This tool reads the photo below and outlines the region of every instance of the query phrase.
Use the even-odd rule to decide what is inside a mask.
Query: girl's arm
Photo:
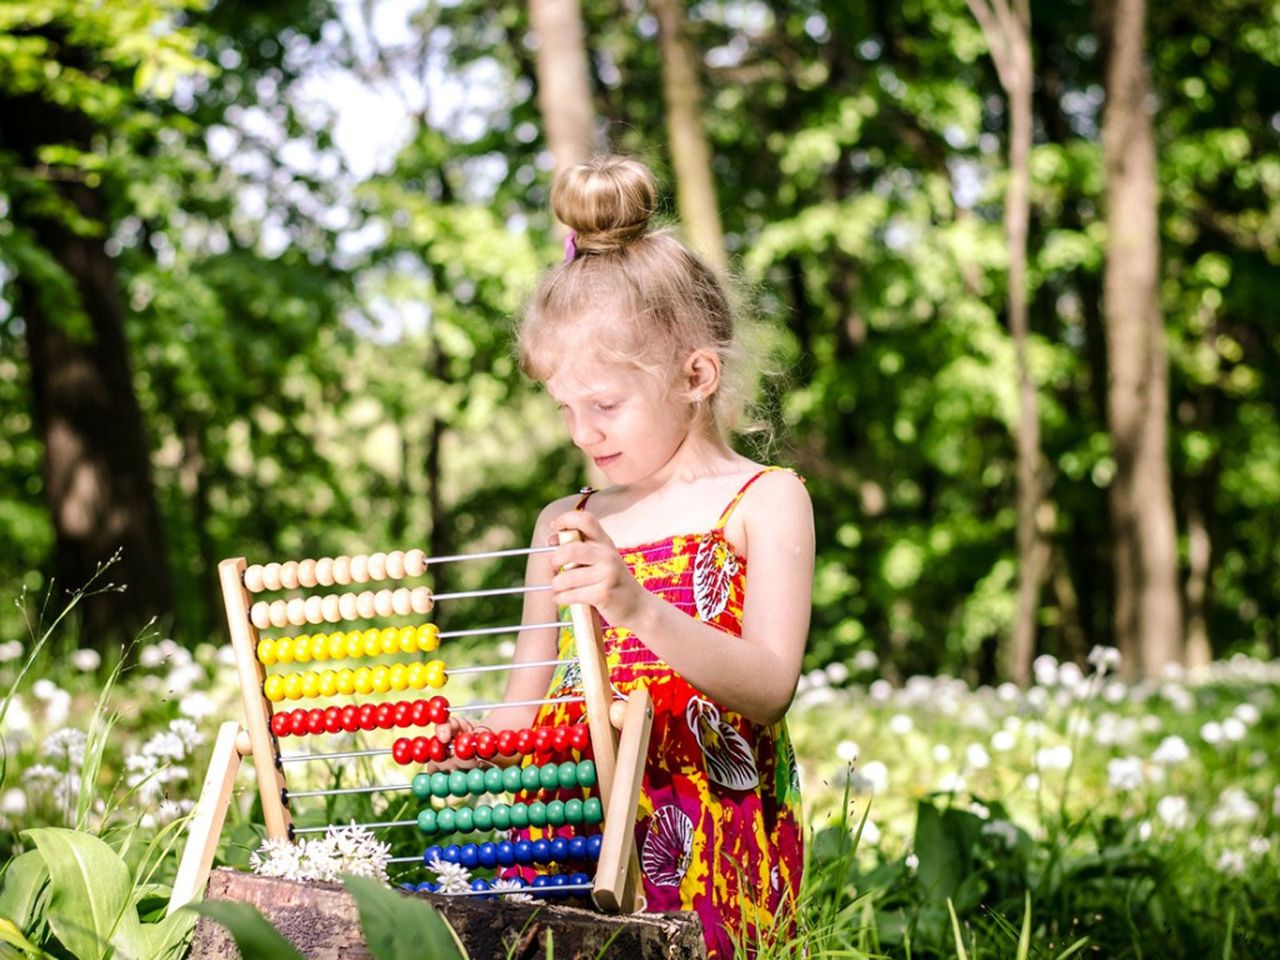
[[[774,724],[784,716],[792,700],[800,671],[808,632],[815,547],[812,508],[803,484],[793,475],[779,471],[759,480],[738,508],[746,523],[748,570],[742,638],[696,620],[642,587],[633,577],[596,518],[583,511],[567,512],[552,520],[551,529],[580,529],[585,540],[561,546],[550,558],[555,570],[571,562],[580,566],[557,573],[552,582],[555,603],[592,603],[611,624],[628,626],[654,652],[693,685],[725,707],[759,724]]]

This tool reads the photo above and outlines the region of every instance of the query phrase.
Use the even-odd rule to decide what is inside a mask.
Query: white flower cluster
[[[445,895],[454,894],[465,894],[470,890],[471,876],[469,870],[461,864],[442,861],[438,858],[434,858],[426,867],[435,873],[439,887],[438,892]]]
[[[250,857],[251,868],[259,875],[303,882],[337,882],[344,873],[386,881],[386,865],[390,856],[390,845],[381,842],[363,826],[354,823],[348,826],[329,825],[324,836],[293,843],[285,839],[266,840]]]
[[[125,756],[125,765],[128,772],[126,782],[129,787],[136,788],[142,803],[150,803],[162,794],[165,784],[188,779],[191,771],[181,763],[204,742],[204,737],[190,719],[180,718],[171,721],[167,729],[152,736],[143,746],[140,753]]]
[[[143,687],[153,692],[166,692],[183,698],[196,687],[204,686],[208,678],[205,668],[197,663],[191,652],[171,639],[165,638],[158,643],[144,646],[139,654],[139,665],[145,669],[156,670],[168,665],[168,673],[164,676],[152,675],[144,678],[142,682]]]

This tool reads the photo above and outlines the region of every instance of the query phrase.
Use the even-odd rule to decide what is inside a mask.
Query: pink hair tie
[[[576,231],[570,231],[565,239],[564,248],[565,251],[564,260],[565,264],[572,261],[577,257],[576,236]]]

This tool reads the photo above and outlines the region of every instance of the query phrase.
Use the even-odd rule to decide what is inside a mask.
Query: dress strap
[[[754,482],[764,475],[773,471],[789,469],[784,467],[774,465],[763,468],[747,480],[725,508],[717,522],[715,529],[723,529],[733,511]]]
[[[584,510],[588,499],[597,491],[593,488],[589,487],[584,487],[579,491],[580,497],[574,509],[578,511]]]

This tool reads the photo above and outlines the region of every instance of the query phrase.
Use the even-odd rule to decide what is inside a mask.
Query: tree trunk
[[[593,152],[594,138],[594,117],[589,86],[587,57],[579,0],[530,0],[530,21],[538,39],[536,52],[537,100],[544,122],[546,138],[558,171],[589,159]]]
[[[1117,470],[1109,491],[1115,582],[1114,632],[1130,675],[1157,675],[1167,662],[1182,660],[1182,626],[1178,588],[1176,538],[1167,450],[1168,436],[1167,358],[1158,299],[1159,253],[1155,152],[1150,85],[1144,57],[1145,0],[1098,0],[1098,14],[1108,46],[1105,105],[1102,128],[1108,237],[1103,295],[1108,359],[1108,418]]]
[[[137,630],[152,617],[171,613],[171,582],[151,474],[150,449],[133,383],[124,328],[125,313],[113,262],[106,252],[107,216],[99,190],[69,179],[54,187],[79,216],[100,228],[92,237],[70,230],[63,220],[42,210],[29,210],[21,197],[15,197],[11,218],[26,228],[69,277],[74,302],[60,305],[44,279],[20,272],[14,281],[28,345],[34,415],[45,449],[43,475],[45,494],[56,532],[54,571],[60,586],[67,591],[82,587],[117,550],[121,556],[104,580],[125,585],[125,591],[108,590],[85,597],[81,607],[82,644],[99,647]],[[4,119],[0,148],[13,151],[25,167],[38,171],[37,151],[44,142],[74,143],[87,149],[92,131],[88,120],[35,97],[16,97],[0,103]]]
[[[969,0],[969,6],[982,27],[1009,104],[1009,173],[1004,220],[1008,260],[1008,308],[1018,382],[1018,421],[1015,432],[1017,464],[1017,532],[1018,578],[1014,622],[1007,662],[1010,679],[1022,686],[1029,684],[1036,645],[1036,615],[1050,554],[1049,544],[1039,525],[1044,489],[1037,393],[1028,362],[1027,242],[1030,206],[1029,193],[1032,138],[1032,73],[1031,24],[1028,0],[985,0]]]
[[[666,107],[666,123],[675,177],[680,217],[691,246],[722,273],[728,269],[711,161],[711,151],[702,126],[702,92],[696,52],[688,36],[683,4],[675,0],[652,0],[651,4],[659,21],[662,53],[664,99]]]

